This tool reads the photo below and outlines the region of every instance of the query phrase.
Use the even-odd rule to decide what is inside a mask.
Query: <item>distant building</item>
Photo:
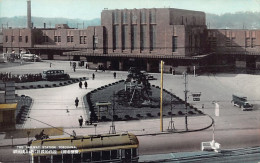
[[[205,13],[196,11],[185,10],[169,8],[154,8],[150,9],[133,9],[111,10],[103,10],[101,14],[101,26],[90,26],[86,29],[78,29],[70,28],[65,24],[58,24],[53,28],[3,29],[3,52],[8,53],[15,49],[16,53],[29,50],[33,53],[40,55],[42,59],[59,60],[87,61],[89,68],[103,67],[111,69],[126,70],[133,66],[142,69],[155,72],[159,71],[160,63],[160,59],[165,62],[164,71],[168,71],[173,68],[176,72],[182,72],[188,70],[194,66],[201,67],[211,64],[223,64],[228,63],[237,67],[250,68],[258,68],[260,51],[260,30],[235,30],[231,29],[227,30],[207,29]]]

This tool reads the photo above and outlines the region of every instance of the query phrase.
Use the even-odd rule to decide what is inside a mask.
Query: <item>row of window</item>
[[[133,148],[134,149],[128,149],[114,150],[108,151],[94,152],[80,153],[71,155],[73,154],[54,155],[52,157],[51,155],[47,156],[34,157],[34,161],[35,163],[42,162],[62,162],[62,160],[66,162],[90,162],[108,161],[111,160],[125,160],[125,162],[131,162],[131,160],[136,158],[138,156],[137,149]]]
[[[136,24],[137,22],[138,17],[137,15],[139,14],[131,13],[129,15],[127,11],[122,11],[117,10],[113,12],[113,23],[115,24],[119,24],[120,16],[119,16],[121,11],[121,18],[121,19],[123,23],[123,24],[127,24],[127,21],[130,19],[132,23],[132,24]],[[151,24],[152,22],[152,24],[156,23],[156,11],[154,10],[149,10],[149,20]],[[143,24],[147,23],[147,13],[146,15],[147,11],[146,10],[142,10],[141,13],[140,20],[141,18],[141,23]],[[130,15],[130,18],[127,17]]]
[[[249,47],[253,48],[256,47],[256,38],[246,38],[245,41],[245,47]],[[235,40],[235,38],[226,38],[225,42],[225,46],[227,47],[231,47],[236,45]],[[210,45],[212,48],[216,48],[217,44],[217,39],[215,38],[210,38],[209,41]]]
[[[245,31],[245,37],[248,38],[256,38],[256,31]],[[229,38],[236,38],[236,32],[232,31],[225,31],[225,36]],[[208,33],[208,36],[211,37],[216,37],[217,33],[218,32],[212,31]]]
[[[80,36],[80,44],[87,44],[87,36]],[[54,42],[61,42],[61,36],[54,36]],[[74,42],[74,36],[67,36],[67,42]],[[47,36],[43,36],[43,42],[49,42],[49,37]]]
[[[23,36],[18,36],[18,42],[23,42]],[[16,40],[15,41],[15,36],[11,36],[10,41],[11,42],[15,42]],[[28,36],[25,36],[24,38],[26,43],[28,43],[28,39],[29,41]],[[5,42],[9,42],[8,36],[5,36]]]

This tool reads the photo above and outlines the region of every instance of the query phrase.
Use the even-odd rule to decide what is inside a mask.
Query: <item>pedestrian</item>
[[[74,129],[72,132],[72,136],[75,138],[76,137],[76,133]]]
[[[85,89],[87,89],[88,85],[87,81],[84,82]]]
[[[75,102],[76,109],[78,107],[78,103],[79,103],[78,97],[76,97]]]
[[[50,63],[50,68],[52,64],[53,63]]]
[[[76,67],[76,62],[73,62],[73,69],[75,73]]]
[[[82,88],[82,82],[80,80],[79,84],[79,88]]]
[[[116,79],[116,72],[113,73],[114,79]]]
[[[83,117],[81,115],[79,119],[78,119],[80,127],[81,129],[82,127],[83,121]]]
[[[92,77],[93,81],[95,78],[95,74],[93,72]]]

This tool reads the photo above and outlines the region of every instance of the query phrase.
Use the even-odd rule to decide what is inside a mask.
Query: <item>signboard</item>
[[[200,99],[201,93],[192,93],[193,99],[193,101],[200,101]]]
[[[200,98],[193,98],[193,101],[200,101]]]

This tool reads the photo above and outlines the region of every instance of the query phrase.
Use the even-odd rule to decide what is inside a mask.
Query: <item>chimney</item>
[[[46,23],[44,23],[44,30],[46,27]]]
[[[31,15],[31,1],[29,0],[27,0],[27,28],[31,29],[32,28]]]

